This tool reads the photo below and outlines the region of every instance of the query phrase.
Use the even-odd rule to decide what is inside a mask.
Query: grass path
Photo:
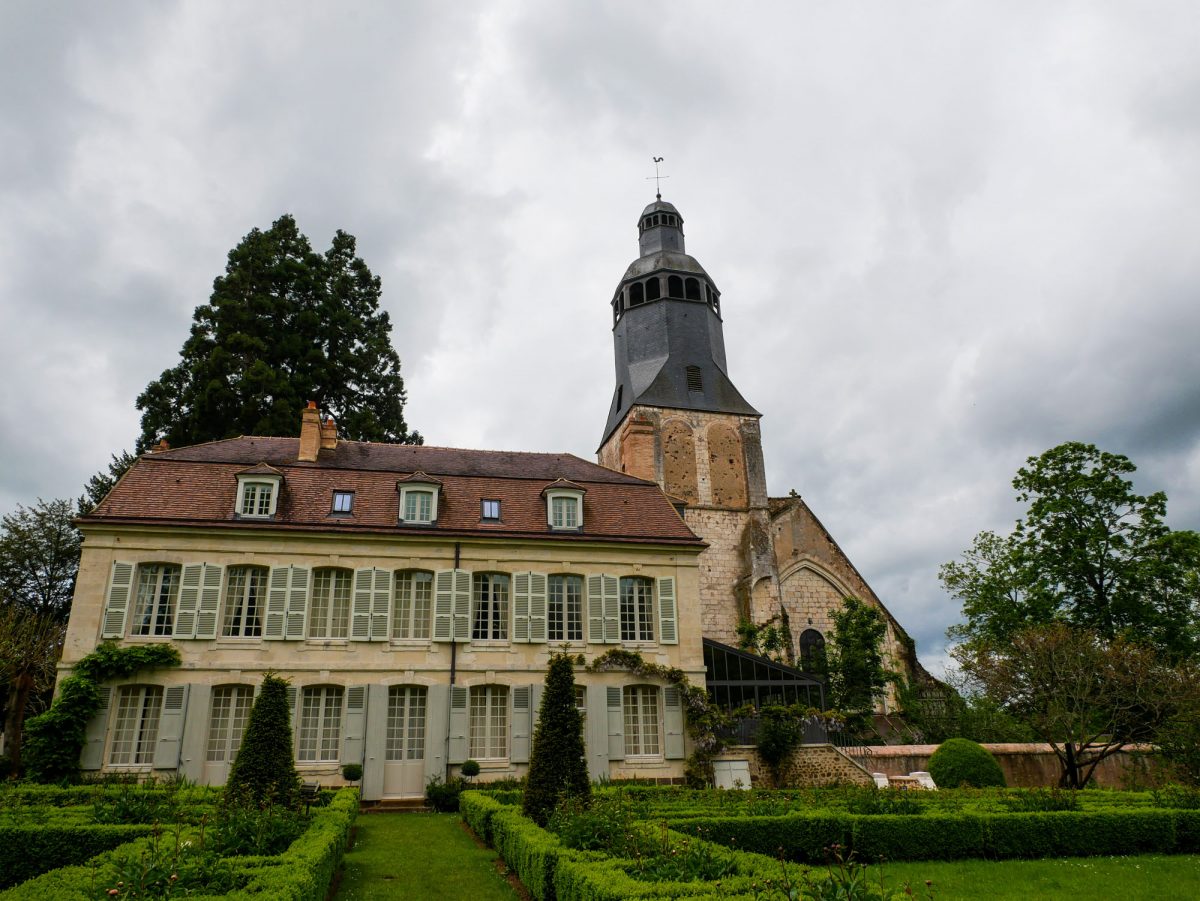
[[[1071,858],[1036,860],[938,862],[929,861],[888,863],[885,868],[889,885],[895,888],[905,879],[910,880],[918,897],[923,897],[925,879],[933,880],[933,897],[939,901],[1007,901],[1011,899],[1066,899],[1072,901],[1094,898],[1110,898],[1125,901],[1167,901],[1171,899],[1200,898],[1200,855],[1147,856]]]
[[[470,899],[474,901],[516,901],[517,895],[495,868],[496,853],[490,849],[480,848],[464,830],[457,814],[365,814],[358,818],[355,846],[344,858],[344,869],[336,901],[373,901],[387,899]]]

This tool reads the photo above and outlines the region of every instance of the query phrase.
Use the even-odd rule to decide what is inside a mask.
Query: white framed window
[[[252,566],[235,566],[228,569],[222,636],[244,638],[261,637],[263,614],[267,589],[268,571],[266,567]]]
[[[262,519],[272,518],[276,514],[281,478],[276,476],[248,475],[238,477],[238,487],[236,509],[239,518]]]
[[[424,760],[427,690],[422,686],[391,686],[388,695],[388,716],[386,740],[386,761]]]
[[[584,490],[576,487],[550,488],[545,490],[548,524],[552,530],[571,531],[580,531],[583,526],[583,508]],[[560,480],[559,484],[569,484]]]
[[[405,524],[426,525],[435,523],[438,517],[439,483],[420,473],[418,478],[399,482],[397,486],[400,494],[399,521]]]
[[[654,627],[653,580],[645,577],[621,577],[620,582],[620,628],[622,641],[654,641]]]
[[[214,687],[212,694],[208,743],[206,758],[208,762],[232,762],[236,756],[247,724],[254,697],[254,688],[245,684]]]
[[[312,594],[308,624],[309,638],[318,639],[348,638],[352,582],[351,570],[339,568],[321,568],[314,571]]]
[[[550,575],[548,581],[548,608],[547,641],[581,642],[583,638],[582,606],[583,590],[583,580],[581,576],[571,575]]]
[[[582,718],[586,718],[587,709],[586,686],[577,684],[574,687],[574,694],[575,708],[579,711]]]
[[[137,567],[137,589],[131,634],[139,636],[171,636],[180,585],[180,566],[169,564],[142,564]]]
[[[624,737],[626,758],[635,757],[660,757],[662,753],[659,702],[660,691],[657,687],[645,685],[627,686],[623,690]]]
[[[470,688],[470,711],[469,756],[476,760],[499,760],[508,758],[508,690],[506,686],[489,685]]]
[[[115,722],[109,760],[111,766],[146,765],[152,763],[163,699],[163,690],[161,686],[125,686],[118,689]]]
[[[481,519],[487,521],[499,521],[501,514],[501,501],[497,499],[485,499],[481,501]]]
[[[353,510],[354,491],[337,490],[333,492],[332,513],[346,515],[351,514]]]
[[[472,613],[472,640],[508,640],[509,599],[510,580],[508,575],[496,573],[474,573],[473,578]]]
[[[303,689],[299,727],[298,758],[299,762],[335,762],[340,759],[341,727],[344,690],[339,686],[317,686]]]
[[[398,571],[396,575],[394,586],[394,598],[392,624],[392,638],[404,640],[430,639],[433,587],[433,573],[421,571]]]

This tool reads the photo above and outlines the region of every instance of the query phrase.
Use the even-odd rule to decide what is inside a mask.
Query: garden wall
[[[1040,743],[983,744],[996,758],[1010,787],[1041,787],[1058,785],[1061,770],[1058,759],[1049,745]],[[1101,762],[1092,779],[1098,787],[1119,788],[1139,788],[1156,786],[1168,781],[1150,746],[1139,745],[1118,753]],[[930,758],[937,745],[897,745],[891,746],[857,747],[844,749],[850,757],[860,762],[869,773],[880,772],[889,776],[906,775],[912,772],[928,771]]]
[[[869,772],[861,765],[831,745],[804,745],[796,749],[781,769],[781,785],[775,786],[770,769],[763,763],[755,746],[731,746],[715,759],[720,760],[748,760],[752,783],[756,787],[794,788],[852,784],[869,785],[874,784]]]

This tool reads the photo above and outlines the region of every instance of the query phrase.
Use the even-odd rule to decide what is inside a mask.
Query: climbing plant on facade
[[[105,642],[76,663],[71,674],[60,683],[58,696],[49,710],[27,722],[25,726],[24,751],[27,774],[38,782],[56,782],[76,779],[88,721],[97,713],[101,705],[100,687],[105,681],[129,677],[141,671],[178,666],[180,662],[179,650],[168,644],[147,644],[121,648],[115,642]]]

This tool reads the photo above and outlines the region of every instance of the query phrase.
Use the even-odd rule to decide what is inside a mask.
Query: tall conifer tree
[[[551,657],[534,737],[523,808],[525,815],[544,826],[557,804],[565,797],[590,798],[590,786],[584,754],[582,715],[576,706],[572,658],[565,654],[558,654]]]
[[[145,451],[163,437],[175,447],[246,434],[289,436],[299,434],[299,411],[309,399],[336,418],[340,434],[349,439],[421,444],[420,434],[409,430],[402,413],[406,398],[399,359],[391,343],[391,325],[387,313],[379,311],[380,281],[357,255],[354,237],[339,230],[325,254],[315,253],[291,216],[283,215],[267,231],[253,230],[229,254],[225,274],[216,279],[209,303],[198,307],[178,364],[150,383],[136,401],[143,414],[138,450]]]

